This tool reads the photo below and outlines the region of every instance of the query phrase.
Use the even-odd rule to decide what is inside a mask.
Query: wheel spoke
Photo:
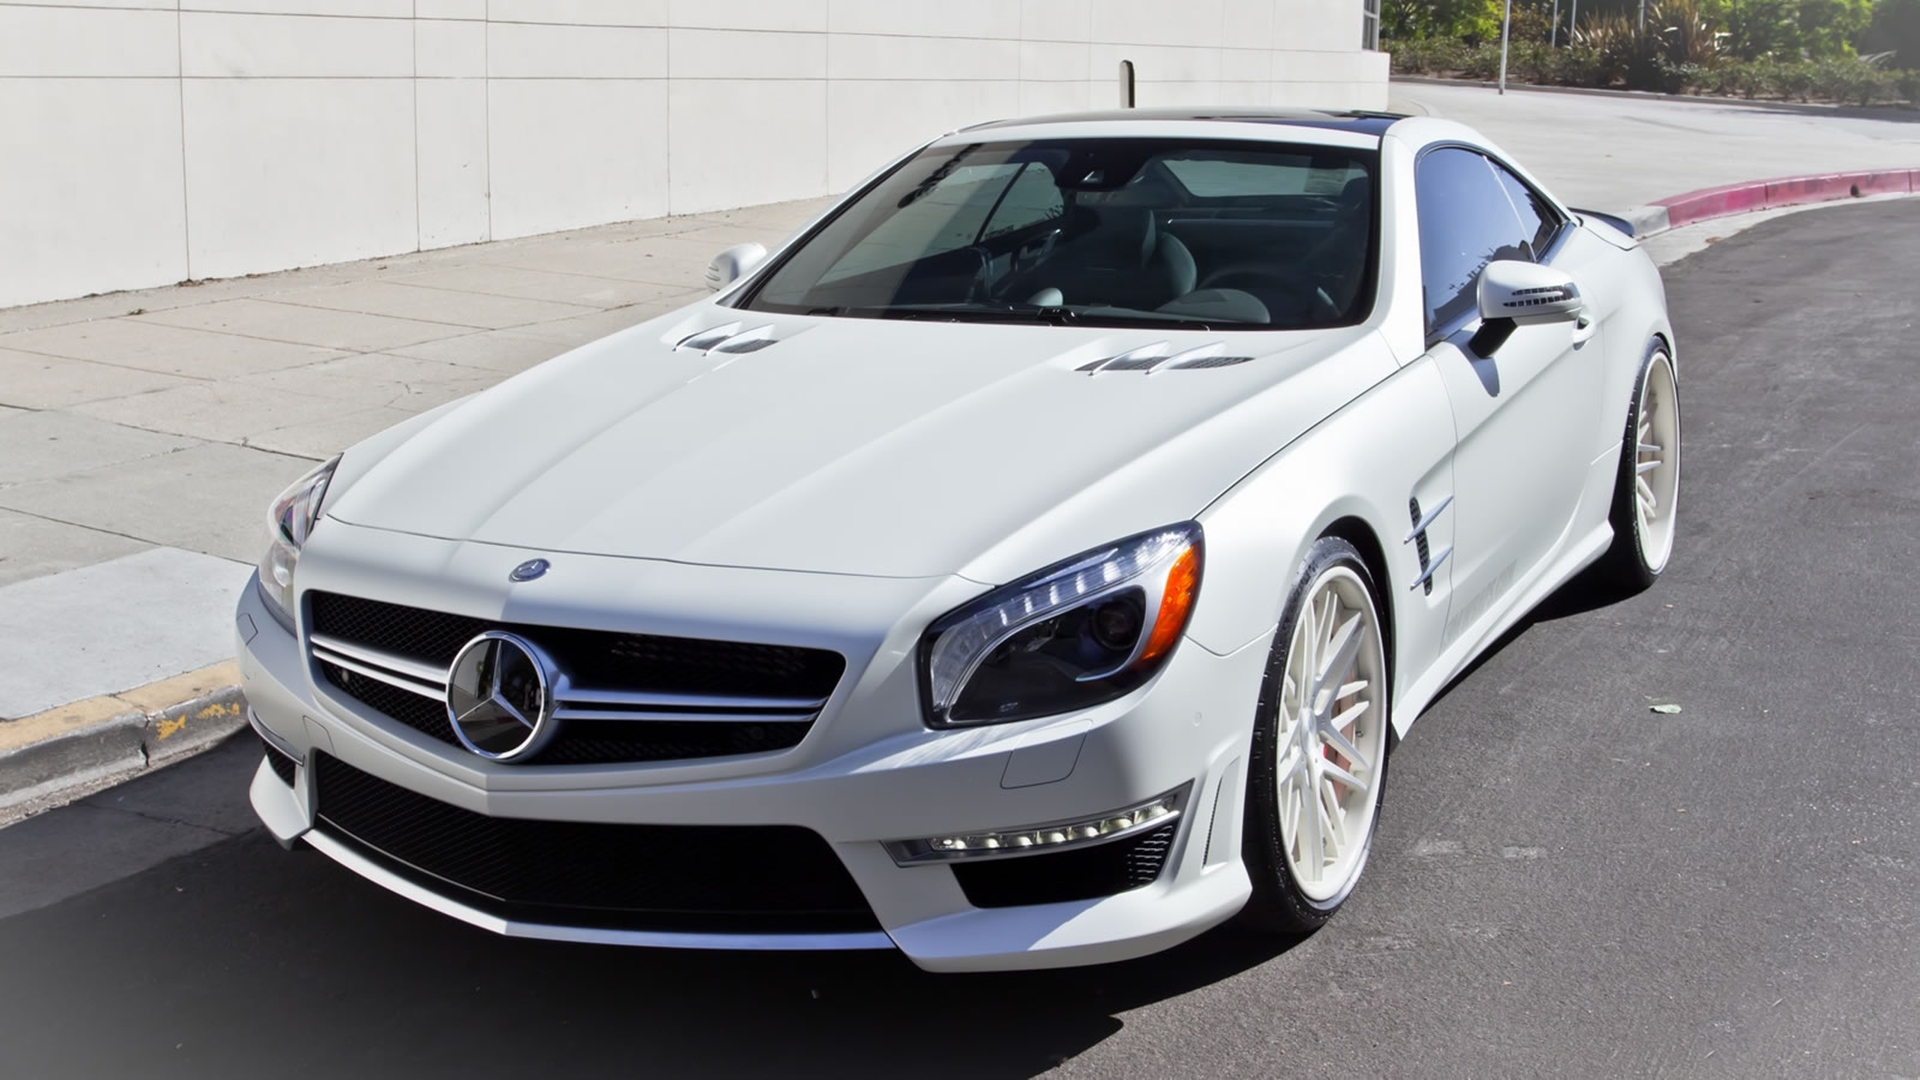
[[[1352,766],[1363,771],[1370,769],[1370,764],[1362,753],[1347,738],[1331,725],[1324,725],[1321,730],[1321,736],[1325,743],[1332,746],[1334,750],[1346,758]]]
[[[1333,761],[1326,761],[1321,767],[1323,774],[1330,780],[1344,784],[1359,792],[1364,793],[1370,790],[1370,786],[1365,782]],[[1336,796],[1336,805],[1338,800]]]
[[[1279,785],[1283,788],[1294,781],[1306,767],[1306,757],[1295,749],[1289,754],[1288,761],[1279,771]]]
[[[1351,671],[1363,640],[1360,632],[1363,620],[1360,614],[1356,613],[1340,626],[1337,639],[1329,642],[1330,657],[1314,679],[1314,706],[1317,712],[1322,709],[1321,698],[1327,683],[1342,680]]]
[[[1647,473],[1658,469],[1663,463],[1657,460],[1641,462],[1636,465],[1636,476],[1642,476]]]
[[[1300,785],[1301,804],[1296,823],[1301,841],[1301,866],[1317,882],[1324,866],[1325,855],[1318,779],[1310,766],[1307,781]]]
[[[1322,722],[1322,730],[1331,731],[1340,731],[1350,728],[1354,722],[1370,708],[1371,701],[1361,700],[1354,703],[1337,715],[1328,718]]]
[[[1650,518],[1657,507],[1657,500],[1652,489],[1644,477],[1636,477],[1636,489],[1640,505],[1645,512]]]
[[[1323,849],[1325,853],[1322,865],[1327,861],[1337,861],[1345,846],[1344,816],[1339,805],[1338,799],[1330,783],[1323,779],[1315,800],[1317,816],[1323,830]]]

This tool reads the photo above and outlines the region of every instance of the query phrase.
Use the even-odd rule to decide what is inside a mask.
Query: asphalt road
[[[769,956],[612,950],[496,939],[389,896],[311,853],[284,853],[251,824],[242,794],[255,754],[244,742],[0,832],[0,1077],[234,1076],[1028,1075],[1058,1066],[1069,1076],[1491,1075],[1920,1076],[1920,639],[1915,537],[1920,531],[1920,351],[1915,348],[1920,201],[1826,208],[1765,223],[1668,269],[1678,329],[1686,441],[1683,529],[1671,571],[1651,592],[1611,605],[1570,587],[1422,718],[1396,756],[1378,848],[1364,884],[1332,925],[1292,948],[1227,930],[1145,962],[1072,972],[937,978],[890,954]]]

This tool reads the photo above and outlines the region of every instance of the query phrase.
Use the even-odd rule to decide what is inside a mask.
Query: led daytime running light
[[[887,848],[897,864],[906,865],[935,861],[1027,855],[1114,840],[1165,824],[1177,818],[1190,785],[1142,803],[1083,820],[1014,830],[967,833],[888,842]]]

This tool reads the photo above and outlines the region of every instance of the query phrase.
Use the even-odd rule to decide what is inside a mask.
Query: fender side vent
[[[1414,537],[1419,565],[1424,576],[1429,569],[1431,556],[1428,538],[1425,530],[1419,528],[1422,521],[1421,508],[1417,498],[1410,498],[1409,505],[1411,524],[1417,531]],[[1431,595],[1433,586],[1431,576],[1427,575],[1423,583],[1424,595]]]

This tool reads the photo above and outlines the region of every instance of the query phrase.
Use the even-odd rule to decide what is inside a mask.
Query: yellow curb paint
[[[228,703],[212,703],[196,711],[191,717],[183,716],[170,720],[163,719],[155,722],[155,732],[158,739],[163,741],[180,732],[188,726],[190,720],[202,725],[226,719],[237,719],[241,714],[241,708],[238,704]]]
[[[118,717],[144,712],[139,708],[113,696],[102,696],[70,704],[17,720],[0,722],[0,752],[7,752],[101,724]]]
[[[132,715],[150,716],[241,682],[236,663],[230,661],[112,695],[103,695],[15,720],[0,722],[0,754]],[[157,738],[164,740],[180,733],[192,721],[203,723],[239,717],[243,710],[236,704],[213,703],[203,707],[190,716],[155,722]]]
[[[239,684],[241,679],[236,662],[228,661],[223,663],[113,695],[147,712],[159,712],[210,693],[223,687]]]

